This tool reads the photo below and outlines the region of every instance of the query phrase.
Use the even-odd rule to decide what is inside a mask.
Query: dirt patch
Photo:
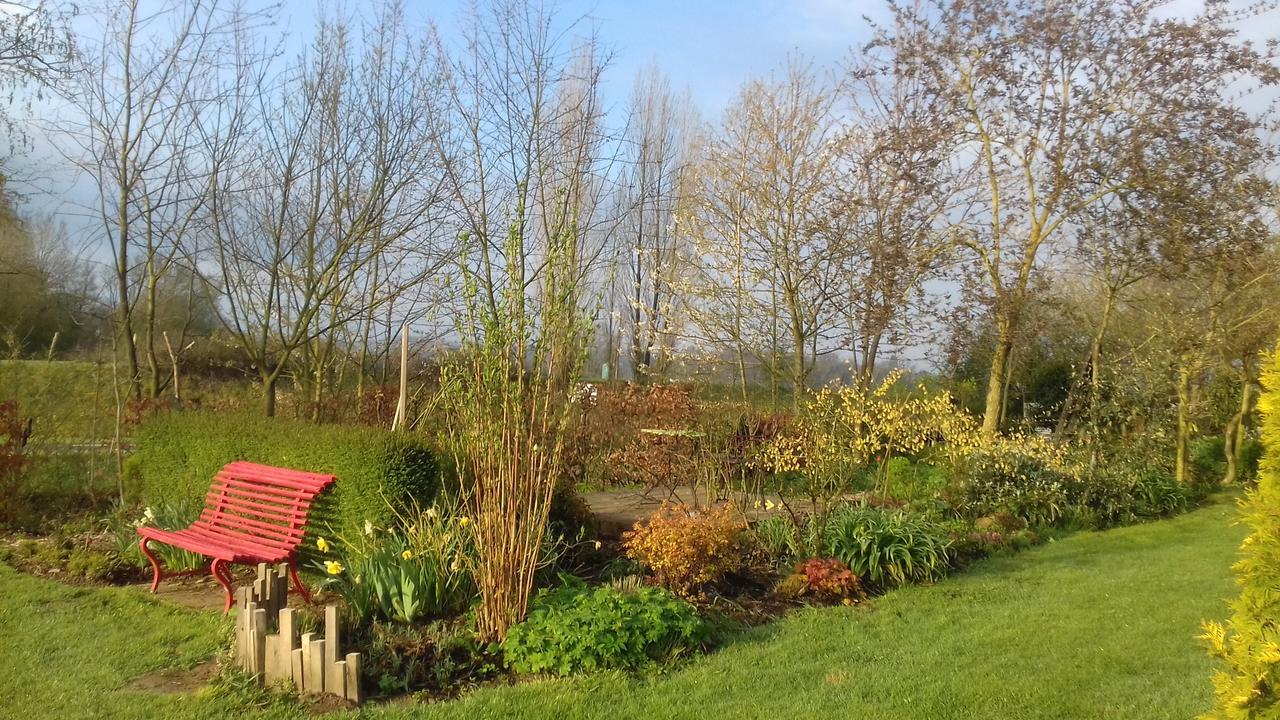
[[[125,686],[126,690],[159,694],[187,694],[192,693],[209,684],[217,673],[217,661],[212,659],[188,669],[169,668],[142,675],[128,682]]]
[[[222,611],[225,603],[225,592],[222,586],[211,576],[205,567],[190,573],[164,577],[153,596],[192,609]],[[254,568],[245,566],[231,566],[232,584],[233,588],[251,584],[254,578]],[[150,586],[151,575],[148,570],[145,581],[128,586],[146,594]]]
[[[192,576],[163,579],[153,596],[195,610],[222,610],[225,602],[225,592],[221,586],[209,576],[201,577]],[[143,593],[149,592],[149,582],[131,586]]]

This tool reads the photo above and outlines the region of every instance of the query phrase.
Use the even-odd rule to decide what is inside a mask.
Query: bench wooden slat
[[[217,512],[206,512],[191,526],[204,528],[211,532],[233,532],[286,548],[292,548],[303,538],[302,530],[292,531],[280,526],[250,520],[243,518],[232,518]]]
[[[269,554],[274,555],[281,553],[289,554],[291,548],[289,544],[275,541],[270,541],[258,536],[239,533],[223,528],[213,528],[198,521],[180,533],[196,539],[201,542],[216,545],[220,543],[240,553],[265,557]]]
[[[286,506],[270,504],[228,495],[219,497],[211,492],[205,499],[215,501],[219,506],[235,512],[266,520],[282,521],[291,527],[300,527],[305,521],[307,514],[303,510]]]

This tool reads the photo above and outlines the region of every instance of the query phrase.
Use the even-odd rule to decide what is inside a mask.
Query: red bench
[[[153,594],[163,576],[159,563],[148,545],[154,541],[211,557],[210,572],[226,591],[225,613],[232,604],[231,578],[226,565],[288,562],[292,584],[303,599],[309,602],[311,597],[298,578],[296,554],[303,539],[311,503],[317,495],[335,481],[335,476],[275,467],[240,461],[228,464],[217,474],[206,496],[206,504],[200,517],[186,529],[172,531],[151,527],[138,527],[141,550],[151,562],[154,574],[151,590]]]

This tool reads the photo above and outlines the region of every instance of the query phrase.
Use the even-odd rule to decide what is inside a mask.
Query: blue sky
[[[605,99],[619,125],[638,70],[654,63],[669,76],[675,90],[689,89],[700,114],[707,122],[716,122],[746,79],[767,74],[782,64],[790,53],[801,52],[822,67],[833,68],[848,55],[850,48],[866,41],[869,33],[863,14],[884,15],[884,3],[840,0],[576,0],[547,1],[545,7],[553,8],[561,25],[579,21],[575,30],[585,34],[593,28],[613,60],[605,77]],[[35,152],[14,160],[38,179],[32,184],[14,183],[28,197],[27,211],[69,213],[73,205],[85,205],[89,189],[74,179],[49,145],[37,136]],[[446,43],[453,44],[460,40],[459,22],[469,0],[405,0],[407,15],[412,23],[436,22]],[[310,38],[314,18],[323,5],[332,9],[334,4],[318,0],[284,0],[278,27],[288,29],[290,50],[300,49]],[[79,18],[80,30],[95,36],[94,14],[88,13]],[[344,13],[359,13],[362,3],[351,0],[344,7]],[[265,4],[250,0],[249,6]]]
[[[611,103],[624,104],[638,70],[655,62],[671,79],[676,89],[689,88],[706,120],[715,121],[746,79],[766,74],[797,50],[828,67],[846,56],[851,46],[864,42],[869,35],[863,14],[883,15],[884,3],[840,0],[632,0],[564,0],[546,3],[564,24],[583,18],[578,26],[584,33],[593,26],[607,49],[613,51],[613,62],[606,76],[606,92]],[[434,20],[447,43],[459,39],[458,20],[468,4],[466,0],[406,0],[407,12],[412,21]],[[287,0],[284,11],[289,27],[304,27],[317,10],[316,0]]]
[[[780,66],[790,53],[801,52],[822,68],[834,69],[871,35],[864,14],[883,20],[886,14],[883,0],[548,0],[563,25],[581,17],[577,30],[584,33],[594,28],[606,49],[612,52],[612,64],[605,76],[604,94],[615,125],[620,125],[637,71],[653,63],[669,76],[676,90],[688,88],[703,119],[715,124],[745,79],[765,75]],[[36,151],[14,163],[26,166],[38,182],[23,188],[29,199],[26,209],[31,212],[68,212],[70,205],[85,205],[88,189],[59,167],[66,164],[38,137]],[[411,23],[436,22],[446,43],[460,42],[459,21],[470,0],[404,0]],[[322,6],[334,9],[331,0],[283,0],[280,27],[289,31],[291,50],[300,49],[310,38],[313,19]],[[1202,7],[1202,0],[1173,0],[1162,11],[1170,15],[1187,15]],[[1243,30],[1257,41],[1275,34],[1271,22],[1256,22]],[[356,14],[363,8],[360,0],[347,0],[342,12]],[[249,0],[250,6],[264,4],[269,0]],[[91,15],[84,15],[79,23],[91,22]],[[1250,0],[1232,0],[1234,5],[1243,5]],[[93,34],[93,27],[80,28]]]

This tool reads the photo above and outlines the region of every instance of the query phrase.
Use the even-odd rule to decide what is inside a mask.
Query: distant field
[[[4,360],[0,362],[0,401],[17,400],[23,415],[34,418],[32,442],[62,444],[110,438],[113,431],[115,404],[112,388],[111,367],[106,365],[96,368],[92,362],[72,361]]]

